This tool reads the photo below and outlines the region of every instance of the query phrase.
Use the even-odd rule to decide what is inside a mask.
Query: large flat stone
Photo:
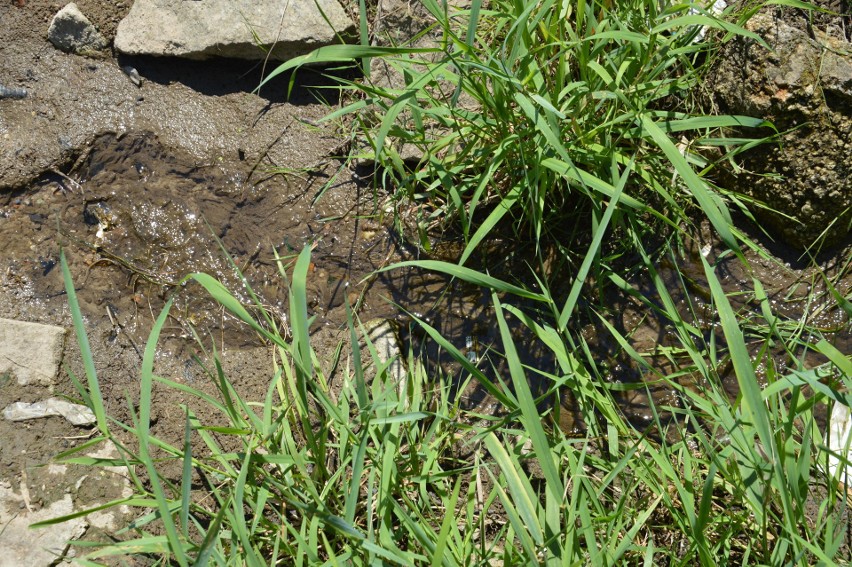
[[[54,384],[57,377],[64,344],[65,328],[0,318],[0,375],[9,374],[16,379],[21,386],[33,383],[48,386]]]
[[[193,59],[204,59],[215,56],[248,59],[264,59],[267,53],[258,43],[270,49],[270,59],[286,60],[309,52],[316,48],[339,42],[335,33],[354,38],[355,25],[336,0],[136,0],[126,18],[119,24],[114,45],[119,52],[129,55],[175,56]]]

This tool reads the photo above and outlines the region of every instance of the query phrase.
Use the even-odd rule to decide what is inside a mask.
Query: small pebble
[[[27,89],[19,88],[15,88],[5,87],[2,85],[0,85],[0,98],[21,99],[27,97],[28,93]]]
[[[360,293],[353,291],[347,295],[347,300],[350,306],[351,307],[355,307],[360,297]]]
[[[133,67],[128,65],[121,68],[121,69],[137,87],[141,87],[143,81],[137,70]]]

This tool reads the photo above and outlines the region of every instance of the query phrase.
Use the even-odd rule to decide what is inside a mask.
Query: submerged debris
[[[12,421],[22,421],[53,416],[62,416],[74,425],[81,426],[90,425],[96,422],[95,414],[87,407],[57,398],[50,398],[43,401],[33,403],[17,402],[10,405],[3,410],[3,418]]]
[[[16,88],[6,87],[0,84],[0,99],[7,98],[18,99],[22,99],[28,96],[28,92],[26,89],[20,88]]]
[[[142,83],[142,79],[139,73],[134,67],[128,65],[121,67],[122,71],[126,74],[134,85],[141,88]]]

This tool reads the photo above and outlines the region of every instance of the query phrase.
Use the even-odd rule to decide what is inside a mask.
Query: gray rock
[[[78,8],[74,2],[68,4],[55,15],[48,29],[48,38],[54,46],[64,51],[84,55],[94,55],[108,47],[108,42],[98,31],[95,27]]]
[[[716,88],[716,98],[725,112],[769,118],[782,134],[778,141],[758,147],[741,156],[741,164],[745,171],[725,181],[731,188],[764,202],[773,212],[754,206],[754,212],[774,233],[793,246],[805,249],[823,235],[827,245],[838,243],[849,234],[852,221],[852,107],[852,46],[848,41],[815,31],[815,38],[769,13],[757,14],[747,26],[767,40],[773,51],[768,51],[755,42],[741,38],[730,43],[722,54],[710,82]]]
[[[373,361],[388,365],[387,376],[390,381],[399,383],[401,396],[404,389],[406,374],[403,357],[394,323],[386,319],[374,319],[365,323],[368,338],[376,350],[378,361]]]
[[[9,375],[16,378],[20,386],[32,383],[48,386],[55,384],[64,345],[65,329],[59,327],[0,318],[0,375]]]
[[[132,495],[133,490],[124,467],[107,466],[87,468],[76,465],[47,463],[43,466],[27,467],[13,479],[0,479],[0,551],[0,567],[18,567],[22,566],[45,567],[66,563],[76,555],[76,549],[69,542],[81,538],[91,527],[113,533],[126,526],[134,512],[126,505],[120,505],[93,512],[62,522],[35,529],[30,528],[31,524],[98,507],[108,502]],[[107,441],[92,450],[86,452],[85,456],[101,459],[118,459],[120,453],[112,442]]]
[[[338,43],[336,32],[346,38],[354,37],[355,25],[336,0],[273,0],[261,2],[254,0],[136,0],[127,16],[118,26],[114,45],[119,52],[130,55],[176,56],[192,59],[204,59],[214,56],[248,59],[265,59],[269,50],[269,59],[285,60],[307,53],[321,46]]]
[[[61,499],[38,510],[31,510],[26,499],[14,492],[11,487],[0,485],[0,522],[5,527],[0,534],[0,548],[4,549],[0,557],[0,567],[19,567],[24,565],[38,567],[48,567],[69,556],[69,541],[81,537],[89,525],[84,518],[79,518],[39,530],[29,529],[30,524],[74,513],[74,505],[71,495],[67,494]]]
[[[21,88],[5,87],[0,83],[0,99],[4,98],[17,99],[21,99],[26,98],[28,94],[28,90]]]
[[[97,421],[94,413],[86,406],[75,404],[59,398],[50,398],[36,403],[16,402],[6,407],[3,411],[4,418],[11,421],[22,421],[52,416],[62,416],[74,425],[80,426],[93,424]]]

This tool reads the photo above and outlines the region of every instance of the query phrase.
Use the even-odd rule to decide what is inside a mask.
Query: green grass
[[[425,246],[442,230],[461,235],[468,245],[459,263],[426,260],[386,268],[436,270],[485,289],[494,307],[493,327],[502,340],[488,355],[503,359],[507,372],[496,380],[426,321],[415,322],[459,364],[460,376],[429,375],[410,352],[405,377],[394,373],[354,314],[348,321],[348,336],[329,372],[311,343],[306,295],[310,245],[295,261],[290,282],[289,329],[280,328],[248,287],[254,305],[244,305],[219,282],[204,273],[187,276],[277,352],[264,399],[247,399],[225,374],[220,353],[209,347],[207,377],[216,394],[156,376],[152,357],[170,305],[163,310],[145,349],[139,396],[127,424],[107,415],[64,255],[63,274],[88,379],[74,382],[98,418],[97,437],[59,456],[60,461],[97,466],[127,466],[135,494],[112,504],[137,507],[139,519],[117,535],[120,542],[85,548],[84,565],[123,555],[144,555],[163,565],[388,564],[418,565],[599,565],[836,564],[848,560],[846,489],[826,472],[830,450],[816,417],[836,403],[851,404],[852,359],[824,338],[850,328],[825,329],[779,316],[758,277],[732,297],[713,262],[698,257],[706,285],[687,280],[681,251],[704,219],[728,249],[716,262],[739,262],[750,275],[746,251],[757,249],[732,223],[729,207],[745,201],[713,183],[713,168],[751,143],[727,129],[765,126],[759,117],[708,116],[699,111],[697,90],[714,51],[697,36],[701,25],[715,29],[717,41],[748,33],[743,22],[757,6],[719,18],[669,2],[476,2],[459,11],[428,0],[437,48],[379,47],[364,45],[327,47],[279,67],[272,76],[308,63],[354,61],[367,72],[362,80],[342,85],[354,98],[328,117],[354,129],[377,164],[376,187],[419,213],[417,239]],[[660,321],[668,340],[655,352],[639,352],[629,331],[619,330],[599,289],[618,290]],[[536,244],[529,273],[506,276],[471,267],[474,250],[491,237],[506,235]],[[176,445],[151,435],[152,389],[169,388],[184,399],[185,439]],[[644,376],[644,383],[607,379],[614,370],[589,347],[580,327],[596,320]],[[651,427],[636,428],[618,402],[625,390],[670,389],[677,403],[650,406]],[[476,383],[501,406],[500,416],[472,416],[463,410],[452,381]],[[552,425],[550,401],[568,392],[584,418],[583,435],[568,435]],[[549,350],[557,364],[551,371],[523,366],[511,325]],[[828,294],[808,300],[849,312],[850,298],[838,291],[838,280],[824,277]],[[118,459],[92,460],[84,451],[109,439],[120,449]],[[398,70],[401,82],[388,86],[369,76],[382,64]],[[417,165],[403,162],[399,151],[410,143],[424,155]],[[663,374],[651,361],[662,352],[677,370]],[[809,369],[803,361],[810,350],[821,354],[826,364]],[[674,285],[659,273],[662,259],[675,267]],[[193,409],[202,406],[218,418],[203,423]],[[545,270],[544,249],[555,250],[559,260]],[[534,372],[544,392],[529,387]],[[732,397],[724,376],[737,381]]]
[[[843,541],[845,502],[831,478],[826,477],[827,443],[815,422],[814,410],[829,403],[849,403],[851,360],[823,340],[813,345],[831,361],[819,369],[798,368],[780,376],[770,372],[766,386],[759,388],[737,314],[733,312],[710,265],[704,265],[729,352],[702,343],[700,335],[685,329],[678,344],[693,365],[683,370],[701,375],[698,387],[685,387],[676,376],[661,376],[684,402],[676,408],[651,408],[656,412],[675,411],[680,419],[667,426],[678,433],[653,440],[627,422],[612,399],[616,383],[595,381],[588,368],[597,362],[569,349],[557,330],[558,309],[549,326],[504,303],[513,288],[494,280],[496,316],[510,373],[505,384],[494,384],[447,342],[447,349],[505,405],[508,416],[483,425],[465,417],[441,376],[427,376],[412,357],[402,384],[367,341],[367,361],[358,348],[338,364],[339,391],[333,391],[306,336],[308,320],[303,301],[309,255],[307,247],[296,263],[292,285],[290,333],[267,326],[258,303],[255,317],[215,280],[200,273],[192,276],[220,303],[276,346],[279,356],[264,400],[245,400],[225,376],[215,351],[207,379],[218,388],[218,396],[155,375],[151,364],[159,330],[169,311],[164,309],[146,347],[137,407],[129,424],[108,420],[98,437],[60,456],[59,461],[94,466],[126,466],[136,491],[132,496],[109,504],[137,507],[141,516],[112,543],[88,552],[84,565],[117,556],[150,556],[165,564],[362,564],[378,562],[440,565],[559,563],[575,564],[816,563],[833,564]],[[585,437],[569,437],[543,420],[506,324],[515,315],[556,352],[561,371],[549,376],[554,388],[571,387],[602,420],[591,420]],[[156,383],[192,400],[183,406],[187,437],[178,447],[150,434],[151,390]],[[718,379],[719,356],[732,358],[742,397],[732,401]],[[97,461],[81,454],[107,438],[119,447],[121,458]],[[220,417],[212,423],[201,423],[189,407],[203,403]],[[351,319],[350,343],[363,342],[368,333]],[[169,460],[184,464],[179,479],[165,474]],[[464,278],[465,269],[452,264],[431,265]],[[80,384],[82,398],[97,406],[92,389]],[[638,363],[648,362],[612,329]],[[663,307],[673,322],[685,323],[676,308]],[[762,329],[785,341],[785,331],[765,324]],[[72,308],[80,330],[79,308]]]
[[[730,158],[739,144],[719,135],[721,128],[767,126],[760,118],[695,114],[694,92],[700,85],[711,44],[696,40],[702,26],[759,40],[743,27],[704,13],[689,13],[689,5],[635,0],[619,2],[610,10],[598,2],[490,2],[473,1],[469,10],[455,10],[429,0],[422,3],[437,23],[431,31],[440,48],[333,46],[281,65],[270,77],[307,63],[349,61],[371,56],[379,59],[399,77],[390,83],[369,76],[344,88],[354,93],[355,101],[328,115],[327,121],[350,115],[379,167],[378,182],[392,192],[397,203],[418,205],[421,243],[427,247],[429,230],[457,228],[469,244],[463,260],[505,219],[522,235],[537,242],[563,225],[589,216],[597,220],[625,170],[631,170],[631,182],[618,207],[624,214],[654,216],[659,223],[672,225],[688,218],[687,210],[697,204],[729,247],[738,247],[730,226],[730,216],[706,175],[713,167],[700,149],[730,146]],[[415,166],[403,161],[400,151],[415,146],[423,155]]]

